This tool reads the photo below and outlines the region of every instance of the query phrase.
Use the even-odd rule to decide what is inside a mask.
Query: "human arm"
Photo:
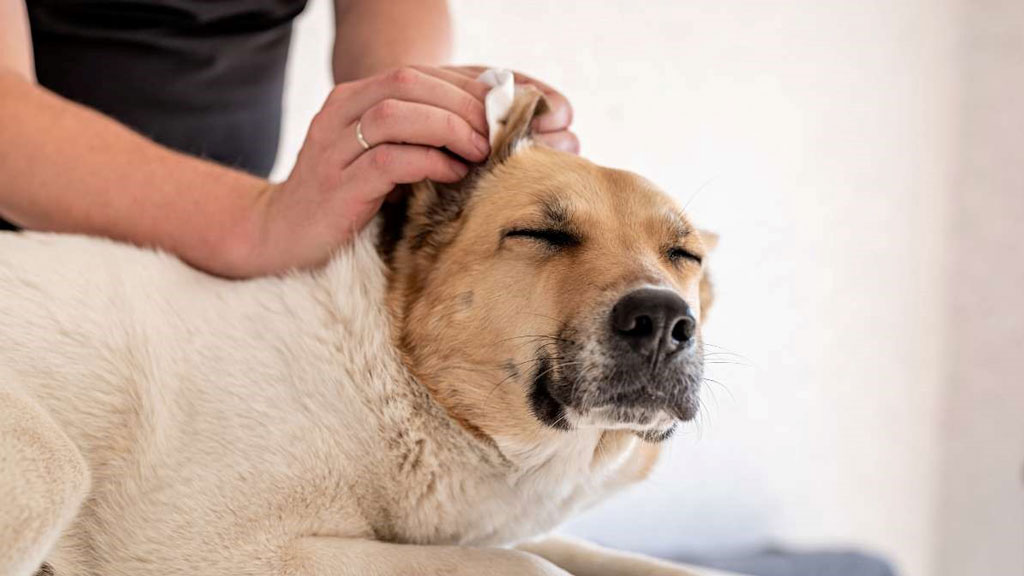
[[[336,37],[332,58],[332,66],[336,82],[345,82],[398,66],[415,65],[441,66],[450,60],[452,48],[452,25],[447,3],[443,0],[335,0]],[[580,152],[577,136],[569,130],[572,119],[572,108],[567,98],[546,83],[516,72],[517,82],[533,84],[545,94],[549,111],[539,116],[534,127],[534,136],[548,146],[575,153]],[[445,68],[453,73],[475,78],[487,68],[480,66],[449,66]]]
[[[409,65],[441,66],[450,60],[452,43],[451,21],[446,0],[390,0],[383,2],[376,0],[335,0],[335,40],[332,56],[332,66],[335,82],[341,83],[369,76],[388,69]]]
[[[0,197],[0,215],[26,228],[101,235],[173,251],[195,266],[228,275],[240,272],[234,260],[238,247],[232,244],[241,234],[247,207],[268,183],[256,177],[171,151],[135,133],[106,116],[58,96],[35,83],[26,15],[22,2],[0,3]]]
[[[549,536],[541,539],[520,544],[517,549],[545,559],[560,568],[569,572],[575,576],[731,576],[722,572],[701,568],[685,566],[674,563],[637,554],[609,549],[579,539],[560,536]]]
[[[99,235],[172,252],[193,266],[221,276],[245,277],[319,265],[373,217],[385,195],[397,184],[427,179],[452,182],[466,173],[465,163],[439,152],[441,145],[470,161],[481,161],[487,154],[482,98],[487,87],[470,79],[438,77],[446,74],[432,70],[401,69],[337,86],[312,124],[295,169],[286,181],[275,185],[261,178],[173,151],[149,140],[99,112],[60,97],[35,83],[24,4],[4,1],[0,11],[0,216],[28,229]],[[362,118],[364,133],[377,145],[370,151],[362,150],[355,139],[354,126]]]

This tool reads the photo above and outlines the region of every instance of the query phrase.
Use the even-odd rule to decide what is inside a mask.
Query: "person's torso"
[[[307,0],[27,0],[38,83],[63,96],[96,109],[167,146],[260,175],[269,174],[276,154],[280,125],[282,90],[292,22]]]

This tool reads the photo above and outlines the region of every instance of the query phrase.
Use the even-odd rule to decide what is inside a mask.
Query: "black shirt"
[[[280,128],[283,82],[293,19],[304,9],[307,0],[27,0],[38,83],[65,97],[98,110],[164,145],[264,176],[271,170],[276,155]]]

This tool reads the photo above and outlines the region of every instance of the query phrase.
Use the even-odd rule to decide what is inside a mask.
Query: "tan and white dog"
[[[145,576],[247,574],[321,576],[444,574],[538,575],[689,574],[676,565],[561,538],[539,538],[572,514],[645,477],[677,423],[694,417],[702,374],[700,319],[710,294],[701,263],[709,247],[673,201],[637,175],[599,167],[572,155],[530,145],[528,125],[542,101],[534,90],[518,96],[490,161],[459,186],[421,183],[319,271],[245,281],[227,281],[201,274],[167,255],[96,238],[31,233],[0,235],[0,576]]]

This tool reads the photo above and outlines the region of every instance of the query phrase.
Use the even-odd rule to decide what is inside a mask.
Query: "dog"
[[[533,144],[529,124],[545,104],[536,90],[520,90],[488,161],[458,185],[418,183],[320,270],[244,281],[226,281],[195,271],[169,255],[98,238],[36,233],[0,234],[0,575],[11,576],[250,574],[320,576],[436,574],[546,575],[691,574],[685,567],[546,534],[570,516],[646,476],[677,425],[696,415],[703,367],[701,323],[712,296],[704,262],[715,240],[692,224],[673,201],[644,178]]]

